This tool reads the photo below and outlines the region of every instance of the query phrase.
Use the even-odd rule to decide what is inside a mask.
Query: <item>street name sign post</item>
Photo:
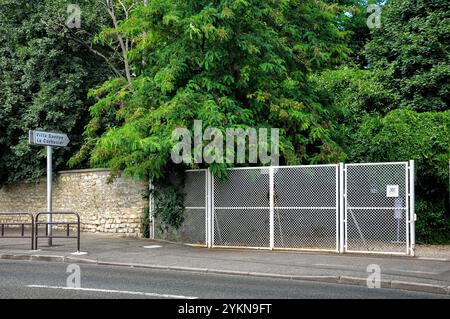
[[[47,152],[47,212],[49,213],[47,219],[49,225],[47,225],[48,235],[48,245],[52,247],[52,225],[51,227],[52,219],[52,147],[65,147],[69,144],[70,140],[66,134],[57,133],[40,131],[30,130],[29,133],[29,144],[37,146],[46,146]]]

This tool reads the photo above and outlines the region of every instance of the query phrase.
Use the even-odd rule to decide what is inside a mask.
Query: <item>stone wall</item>
[[[81,231],[94,232],[116,233],[128,236],[141,237],[141,220],[144,210],[148,205],[148,200],[145,198],[149,184],[122,177],[117,178],[114,182],[108,183],[109,170],[103,169],[93,169],[91,170],[76,170],[59,172],[53,183],[53,211],[77,212],[81,215]],[[47,211],[46,182],[43,178],[38,184],[30,183],[18,183],[5,186],[0,189],[0,212],[29,212],[34,214]],[[61,217],[58,221],[67,219]],[[41,216],[44,221],[45,216]]]

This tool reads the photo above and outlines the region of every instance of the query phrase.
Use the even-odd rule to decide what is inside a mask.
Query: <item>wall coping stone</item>
[[[96,168],[92,169],[84,169],[66,170],[56,172],[59,174],[75,174],[86,173],[105,172],[111,172],[111,170],[106,168]]]

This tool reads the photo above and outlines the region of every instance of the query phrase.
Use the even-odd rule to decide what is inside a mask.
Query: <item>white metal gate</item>
[[[343,196],[345,205],[344,225],[345,229],[344,251],[349,252],[405,254],[414,255],[414,223],[415,219],[414,208],[414,163],[410,162],[383,163],[345,164],[345,192]]]
[[[273,192],[274,206],[273,218],[274,228],[274,248],[338,251],[339,197],[338,190],[338,165],[309,165],[307,166],[291,166],[274,168],[273,172],[274,176],[273,181],[274,188]]]
[[[184,180],[184,192],[185,196],[184,201],[186,213],[182,226],[178,229],[163,224],[158,218],[154,218],[154,214],[151,214],[152,220],[152,225],[151,238],[156,239],[170,240],[193,244],[203,245],[207,246],[207,230],[209,210],[208,207],[209,198],[211,197],[210,192],[208,179],[210,175],[207,169],[202,169],[198,170],[186,170]],[[152,207],[153,203],[150,198]]]
[[[184,187],[186,213],[185,220],[181,228],[162,239],[173,239],[190,243],[203,244],[209,247],[238,247],[268,249],[320,250],[342,252],[405,254],[414,255],[414,161],[393,163],[344,164],[233,168],[228,170],[228,179],[224,182],[213,176],[209,170],[187,170]],[[161,238],[156,231],[156,238]]]
[[[221,181],[217,178],[213,176],[212,190],[213,188],[212,215],[212,228],[211,245],[214,247],[237,247],[270,248],[270,236],[271,218],[269,200],[270,185],[271,181],[270,176],[270,169],[266,168],[234,168],[228,170],[228,177],[226,181]]]
[[[212,193],[212,204],[211,247],[243,247],[252,248],[325,250],[338,251],[338,165],[311,165],[309,166],[297,166],[246,168],[233,168],[228,171],[228,179],[223,182],[213,176]]]

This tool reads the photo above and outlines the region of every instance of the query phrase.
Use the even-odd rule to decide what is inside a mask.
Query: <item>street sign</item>
[[[42,146],[65,147],[69,144],[70,141],[67,135],[65,134],[49,132],[38,131],[30,130],[29,133],[29,144],[34,145]]]
[[[29,144],[39,146],[46,146],[47,152],[47,206],[48,220],[47,231],[49,236],[48,239],[48,245],[52,246],[52,182],[52,158],[53,156],[52,147],[66,147],[70,141],[66,134],[49,132],[30,130],[29,133]]]

